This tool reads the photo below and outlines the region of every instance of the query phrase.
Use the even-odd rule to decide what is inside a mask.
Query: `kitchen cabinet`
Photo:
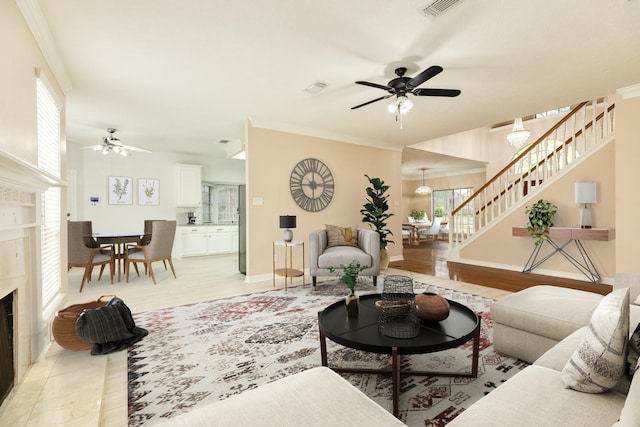
[[[231,230],[227,227],[221,226],[222,227],[208,226],[207,245],[207,254],[218,254],[231,253],[231,238],[232,234]]]
[[[176,173],[177,193],[176,198],[178,207],[200,207],[202,204],[201,183],[202,165],[180,164],[176,164]]]
[[[200,225],[181,227],[181,257],[223,254],[229,254],[237,251],[238,227],[234,225]]]
[[[181,254],[183,257],[192,256],[199,256],[207,254],[207,250],[206,227],[182,227],[181,244]]]

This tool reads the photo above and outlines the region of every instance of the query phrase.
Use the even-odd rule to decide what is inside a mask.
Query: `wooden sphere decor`
[[[437,294],[430,292],[424,292],[415,296],[416,314],[419,319],[426,321],[437,322],[445,319],[449,316],[450,308],[449,302],[443,297]]]

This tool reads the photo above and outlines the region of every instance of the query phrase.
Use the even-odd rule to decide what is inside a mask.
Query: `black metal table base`
[[[529,273],[557,253],[561,254],[593,283],[596,284],[601,283],[602,279],[589,255],[579,239],[570,239],[563,244],[559,245],[548,237],[545,241],[553,248],[552,252],[538,260],[539,253],[544,243],[536,246],[533,251],[523,269],[523,273]],[[582,259],[580,260],[573,256],[564,249],[572,243],[574,242]]]
[[[340,373],[388,374],[392,375],[392,394],[393,414],[397,419],[399,412],[399,388],[401,375],[431,376],[477,378],[478,374],[480,335],[480,325],[478,324],[473,337],[473,350],[471,371],[466,373],[454,372],[414,371],[400,369],[399,356],[398,347],[392,347],[391,352],[391,358],[392,364],[391,369],[344,368],[340,367],[329,367],[334,371]],[[326,336],[320,329],[320,345],[322,366],[328,367]]]

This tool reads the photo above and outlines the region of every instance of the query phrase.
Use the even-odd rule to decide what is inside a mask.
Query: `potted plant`
[[[424,219],[425,213],[425,211],[423,210],[419,210],[413,209],[410,213],[410,217],[417,221]]]
[[[359,274],[368,267],[361,264],[358,261],[354,260],[346,266],[342,264],[337,268],[333,266],[329,266],[328,269],[332,274],[336,274],[340,281],[346,285],[350,291],[346,298],[347,313],[348,317],[357,317],[359,309],[358,306],[359,304],[357,295],[355,293],[355,287],[359,279]]]
[[[546,233],[549,228],[553,227],[553,218],[557,211],[557,206],[546,200],[540,199],[535,203],[526,207],[525,214],[528,216],[529,222],[526,229],[535,240],[535,245],[538,246],[544,242],[547,238]]]
[[[380,249],[381,263],[380,268],[385,269],[388,267],[389,257],[387,250],[388,243],[395,243],[387,237],[394,235],[387,227],[387,221],[394,213],[388,213],[389,207],[387,200],[389,195],[385,194],[390,187],[386,185],[380,178],[371,178],[365,174],[371,186],[366,188],[367,197],[366,202],[360,212],[363,215],[362,222],[371,224],[378,233],[380,237]]]

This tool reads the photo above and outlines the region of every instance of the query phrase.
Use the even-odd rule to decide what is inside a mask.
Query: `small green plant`
[[[342,264],[339,267],[329,266],[328,269],[331,273],[336,275],[342,283],[344,283],[350,290],[352,295],[354,293],[355,287],[359,279],[359,274],[368,267],[361,264],[358,261],[354,260],[346,266]]]
[[[554,227],[553,218],[557,211],[557,206],[546,200],[540,199],[535,204],[527,206],[525,212],[529,219],[529,223],[527,226],[527,230],[535,241],[535,245],[538,246],[542,244],[547,238],[546,233],[549,228]]]
[[[424,210],[418,210],[414,209],[411,211],[409,216],[416,220],[421,220],[424,218],[425,212]]]

